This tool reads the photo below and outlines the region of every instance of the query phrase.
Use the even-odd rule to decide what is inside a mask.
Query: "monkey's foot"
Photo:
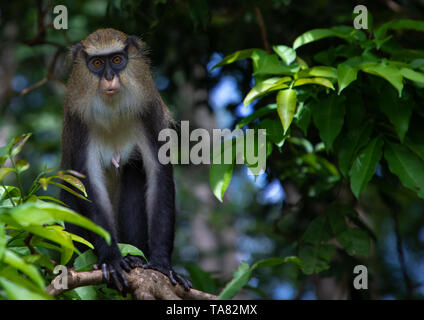
[[[144,267],[144,264],[145,266],[147,262],[141,256],[129,255],[128,253],[128,255],[124,257],[124,261],[129,265],[131,269],[133,269],[137,267]]]
[[[105,262],[93,265],[93,269],[101,269],[104,280],[110,285],[118,290],[121,294],[125,295],[129,290],[129,286],[125,275],[123,271],[130,272],[131,268],[127,262],[121,257],[121,258],[113,260],[109,262]]]
[[[168,267],[164,266],[150,262],[148,263],[143,265],[144,270],[145,269],[152,269],[160,272],[168,277],[173,285],[175,285],[178,283],[183,287],[185,291],[189,291],[192,287],[192,283],[188,280],[184,278],[177,273],[170,267]]]

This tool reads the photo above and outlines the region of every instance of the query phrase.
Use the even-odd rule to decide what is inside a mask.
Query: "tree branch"
[[[130,273],[126,273],[126,275],[132,297],[136,300],[213,300],[217,298],[215,295],[193,289],[185,291],[183,287],[179,285],[172,285],[168,277],[157,271],[149,269],[135,268]],[[91,285],[98,285],[104,283],[101,270],[97,270],[81,272],[77,272],[72,269],[68,269],[68,289],[56,289],[53,284],[57,278],[64,275],[57,276],[46,289],[47,293],[55,297],[67,291],[80,287]]]

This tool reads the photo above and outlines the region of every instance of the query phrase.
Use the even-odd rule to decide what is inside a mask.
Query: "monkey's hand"
[[[99,260],[99,263],[92,266],[95,269],[101,269],[104,280],[110,285],[117,289],[121,293],[124,295],[129,291],[129,286],[125,275],[123,271],[130,272],[131,268],[127,262],[122,256],[117,258],[109,259]]]
[[[141,256],[137,256],[128,254],[124,257],[124,261],[129,265],[131,269],[133,269],[137,267],[144,267],[144,264],[145,266],[147,262]]]
[[[192,287],[192,283],[188,280],[184,278],[174,271],[170,266],[166,266],[149,261],[148,263],[143,265],[144,269],[152,269],[160,272],[168,277],[173,285],[175,285],[178,283],[183,287],[185,291],[189,291]]]

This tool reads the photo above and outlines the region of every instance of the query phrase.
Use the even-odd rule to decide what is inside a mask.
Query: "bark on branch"
[[[151,269],[135,268],[130,273],[126,273],[127,279],[132,297],[136,300],[215,300],[217,296],[197,290],[193,289],[185,291],[183,287],[178,284],[174,286],[166,276],[159,272]],[[68,269],[68,289],[56,289],[53,284],[56,278],[52,280],[51,284],[45,289],[51,296],[58,296],[66,291],[85,286],[92,285],[98,285],[104,283],[101,270],[97,270],[81,272],[77,272],[72,269]]]

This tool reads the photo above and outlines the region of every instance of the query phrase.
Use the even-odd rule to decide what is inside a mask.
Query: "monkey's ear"
[[[129,45],[133,45],[142,55],[143,57],[146,56],[146,46],[144,42],[137,36],[133,35],[129,35],[127,38],[126,42],[127,42],[126,48],[127,50]]]
[[[140,51],[141,49],[141,41],[137,36],[133,35],[129,35],[127,38],[126,43],[126,49],[127,49],[129,45],[133,45],[136,49]]]
[[[72,45],[71,52],[72,58],[72,62],[74,62],[76,58],[77,57],[79,52],[84,49],[84,47],[81,42],[78,42],[78,43],[73,46]]]

